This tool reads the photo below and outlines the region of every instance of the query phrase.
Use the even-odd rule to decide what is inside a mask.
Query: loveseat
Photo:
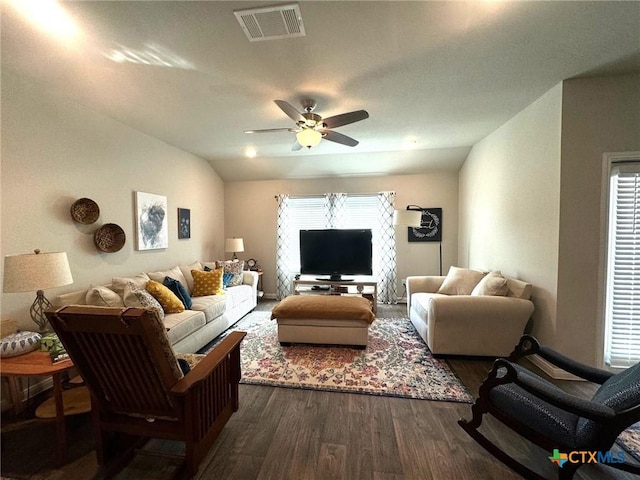
[[[531,299],[532,285],[514,278],[505,277],[499,272],[490,272],[452,267],[447,276],[410,276],[406,278],[407,296],[407,313],[412,323],[433,354],[467,355],[476,356],[508,356],[522,335],[534,309],[534,305]]]
[[[162,313],[163,322],[167,330],[167,336],[175,352],[180,353],[195,353],[256,307],[258,275],[255,271],[239,271],[235,284],[231,284],[215,295],[191,296],[191,306],[176,313]],[[92,305],[110,307],[137,306],[143,305],[126,305],[129,293],[135,290],[144,290],[150,280],[161,284],[165,283],[166,278],[180,282],[190,295],[194,293],[194,285],[193,270],[204,273],[205,269],[214,270],[222,264],[229,265],[229,262],[195,262],[185,266],[177,266],[167,270],[142,273],[132,277],[114,277],[110,285],[91,286],[87,289],[64,294],[57,297],[53,302],[56,307],[68,305]],[[231,264],[232,268],[239,266]]]

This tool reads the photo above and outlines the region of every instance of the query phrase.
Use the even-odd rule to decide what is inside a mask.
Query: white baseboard
[[[585,381],[583,379],[565,371],[549,362],[543,358],[537,355],[527,356],[526,358],[539,368],[546,374],[552,378],[558,380]]]
[[[22,393],[23,402],[26,402],[28,397],[32,401],[35,396],[49,389],[53,388],[53,381],[52,377],[18,377],[18,380],[24,385]],[[0,410],[4,411],[11,408],[9,394],[9,389],[8,384],[4,384],[2,390],[2,398],[0,404]],[[40,380],[35,381],[36,378]]]

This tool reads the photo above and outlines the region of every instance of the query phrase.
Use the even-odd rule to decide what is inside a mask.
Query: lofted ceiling
[[[275,2],[197,1],[92,1],[59,3],[76,27],[74,36],[56,36],[29,23],[8,0],[2,0],[2,70],[29,79],[42,88],[70,98],[138,130],[209,161],[224,181],[417,173],[441,169],[459,169],[471,147],[563,79],[640,71],[640,2],[542,2],[298,1],[306,36],[250,42],[233,14],[235,10],[271,5]],[[325,117],[360,109],[367,110],[371,118],[335,129],[361,142],[353,148],[324,140],[315,148],[290,151],[296,135],[286,132],[248,135],[243,130],[291,127],[295,125],[272,100],[282,99],[297,107],[305,97],[318,101],[315,112]],[[246,156],[247,148],[256,151],[254,159]]]

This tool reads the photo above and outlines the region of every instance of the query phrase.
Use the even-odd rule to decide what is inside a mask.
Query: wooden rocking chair
[[[151,438],[183,441],[185,445],[185,461],[186,473],[190,478],[196,474],[200,463],[233,413],[238,409],[238,384],[241,376],[239,346],[245,332],[232,332],[184,376],[167,338],[164,326],[154,312],[136,308],[111,308],[80,306],[69,306],[45,314],[86,383],[91,393],[93,418],[96,437],[97,458],[103,474],[108,477],[118,472],[133,456],[136,450]]]

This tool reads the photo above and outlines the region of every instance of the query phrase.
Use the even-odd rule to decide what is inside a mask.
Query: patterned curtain
[[[326,214],[327,221],[326,228],[346,228],[342,226],[344,217],[344,213],[345,203],[347,195],[343,193],[329,193],[325,194]]]
[[[397,293],[396,289],[397,279],[396,247],[395,230],[393,223],[394,207],[396,192],[380,192],[378,195],[379,202],[378,231],[378,252],[380,256],[380,262],[377,266],[379,270],[373,274],[377,276],[378,284],[378,301],[385,303],[393,304],[397,303]]]
[[[287,227],[288,223],[289,210],[288,206],[289,202],[289,195],[285,194],[280,194],[276,196],[277,206],[277,228],[276,251],[276,289],[277,299],[281,300],[290,294],[292,281],[296,272],[290,272],[286,261],[287,257],[287,253],[290,249],[293,240],[290,235],[290,231]]]
[[[385,303],[397,303],[397,295],[396,286],[397,276],[395,230],[393,226],[393,219],[395,192],[382,192],[375,195],[351,195],[340,193],[330,193],[323,195],[323,202],[318,196],[314,197],[321,202],[309,206],[309,197],[291,199],[287,194],[276,195],[277,204],[276,281],[277,298],[282,299],[289,295],[293,279],[298,272],[293,271],[293,263],[291,257],[298,248],[292,243],[297,241],[295,226],[290,225],[301,223],[300,213],[293,213],[303,205],[307,205],[308,209],[304,211],[302,224],[311,223],[315,226],[306,226],[301,228],[371,228],[373,233],[373,275],[378,281],[378,301]],[[291,202],[298,202],[292,206]],[[312,215],[314,211],[319,215]],[[317,219],[312,221],[310,217]]]

